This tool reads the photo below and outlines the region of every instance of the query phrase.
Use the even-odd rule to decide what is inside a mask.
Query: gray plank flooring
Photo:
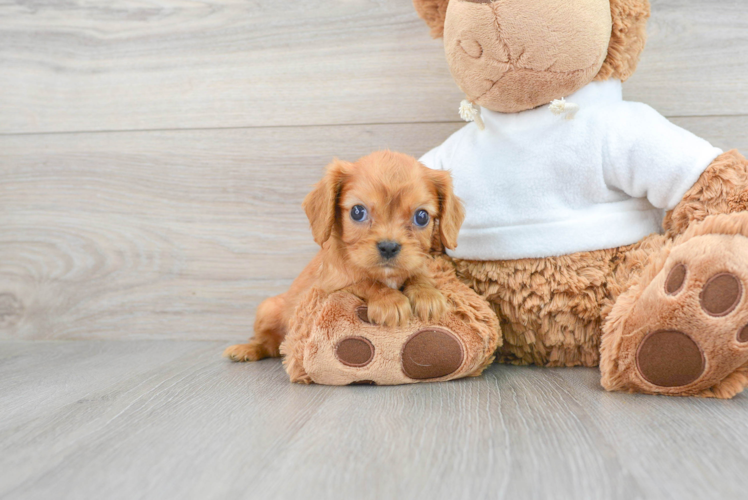
[[[123,341],[4,341],[0,345],[0,499],[151,498],[155,499],[256,498],[349,498],[480,499],[484,498],[631,499],[746,498],[748,455],[747,397],[741,396],[729,402],[605,393],[598,385],[598,370],[525,368],[495,365],[481,378],[445,383],[395,387],[333,387],[290,385],[278,360],[233,365],[220,357],[221,342]]]

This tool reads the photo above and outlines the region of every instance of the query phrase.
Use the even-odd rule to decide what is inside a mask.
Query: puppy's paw
[[[411,315],[411,306],[407,297],[400,292],[394,291],[385,295],[369,300],[368,305],[368,315],[369,321],[375,324],[383,326],[401,326],[405,325],[409,322]]]
[[[236,362],[258,361],[269,356],[266,350],[262,344],[253,340],[246,344],[241,344],[230,346],[224,351],[223,356],[228,358]]]
[[[434,287],[430,285],[415,285],[405,288],[404,293],[409,299],[413,312],[421,321],[439,321],[449,310],[448,302],[442,293]]]

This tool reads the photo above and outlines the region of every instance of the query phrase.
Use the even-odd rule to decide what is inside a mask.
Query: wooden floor
[[[481,379],[404,387],[309,387],[290,385],[277,361],[234,366],[219,357],[223,346],[247,338],[258,302],[285,289],[316,251],[300,202],[334,155],[350,160],[384,147],[420,156],[462,126],[456,112],[462,96],[449,75],[440,41],[431,40],[408,0],[11,0],[0,3],[0,499],[407,498],[672,499],[746,498],[748,479],[748,396],[725,402],[608,394],[600,389],[597,370],[555,370],[494,366]],[[744,0],[653,0],[650,39],[637,74],[623,86],[626,98],[646,102],[674,121],[724,148],[748,149],[748,11]]]
[[[597,370],[521,368],[495,365],[481,378],[448,383],[393,387],[335,387],[290,385],[278,360],[234,365],[219,358],[222,343],[157,341],[5,342],[0,355],[0,498],[7,499],[194,499],[218,498],[359,499],[413,498],[434,499],[533,498],[542,499],[671,499],[744,498],[748,485],[748,397],[727,401],[664,398],[605,393],[599,386]]]

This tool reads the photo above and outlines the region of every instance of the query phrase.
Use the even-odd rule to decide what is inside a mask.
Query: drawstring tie
[[[550,111],[555,115],[561,115],[565,114],[567,120],[572,120],[580,109],[579,105],[565,101],[565,97],[561,99],[557,99],[552,101],[550,105]]]
[[[485,125],[481,117],[480,108],[473,103],[467,99],[466,99],[461,102],[459,109],[460,117],[464,120],[468,122],[475,122],[480,130],[485,130]]]

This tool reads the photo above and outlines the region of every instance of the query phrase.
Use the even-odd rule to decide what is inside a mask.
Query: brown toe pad
[[[356,381],[349,384],[347,385],[354,386],[362,385],[367,386],[374,386],[378,385],[374,381],[370,380],[359,380],[361,381]]]
[[[645,380],[659,387],[678,387],[685,386],[697,380],[705,370],[705,360],[701,349],[688,335],[677,331],[657,331],[648,335],[639,346],[636,357],[638,370]]]
[[[686,266],[683,264],[678,264],[671,270],[666,281],[666,293],[669,295],[676,295],[683,289],[687,272]]]
[[[401,356],[403,372],[412,379],[421,380],[440,378],[451,374],[458,370],[463,363],[464,354],[462,345],[453,333],[440,329],[426,329],[413,334],[404,345]]]
[[[709,315],[717,317],[725,316],[734,310],[739,303],[742,296],[742,285],[739,279],[734,275],[727,273],[721,273],[711,278],[705,285],[700,298],[703,310]]]
[[[368,365],[372,360],[374,356],[374,348],[372,344],[369,340],[362,337],[350,337],[342,340],[338,343],[335,350],[335,354],[338,360],[346,366],[355,367],[362,367]]]
[[[357,307],[356,310],[356,315],[361,322],[367,324],[371,324],[368,317],[368,307],[364,305]]]
[[[743,343],[748,343],[748,325],[745,325],[738,333],[738,342]]]

